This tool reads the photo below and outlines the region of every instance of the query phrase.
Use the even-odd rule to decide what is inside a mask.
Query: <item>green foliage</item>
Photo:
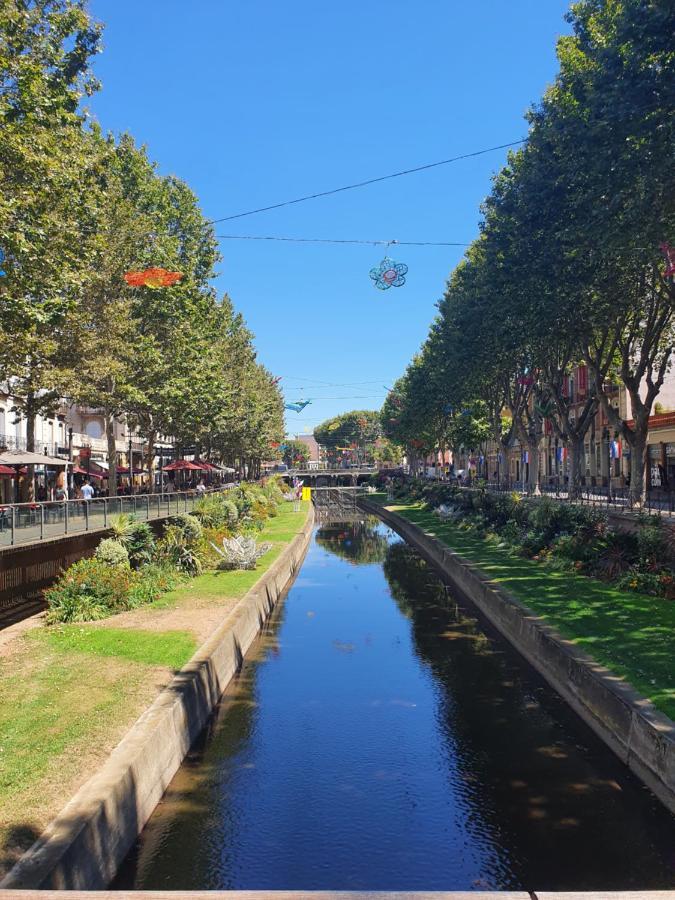
[[[596,508],[561,502],[548,499],[523,499],[520,495],[461,489],[445,484],[412,481],[406,487],[408,499],[424,500],[432,510],[444,505],[459,515],[444,516],[446,520],[456,520],[461,528],[511,547],[519,554],[545,563],[559,571],[573,571],[611,581],[619,579],[623,587],[669,598],[675,590],[672,577],[673,565],[673,543],[671,530],[657,518],[644,517],[635,534],[610,530],[605,512]],[[650,575],[645,579],[635,577],[639,575]]]
[[[124,545],[118,541],[112,538],[106,538],[97,546],[94,557],[110,566],[129,567],[130,563],[129,553]]]
[[[169,521],[169,526],[175,526],[179,528],[188,543],[192,544],[197,542],[202,537],[203,529],[201,522],[197,516],[190,514],[178,514],[171,517]]]
[[[155,538],[151,526],[146,522],[133,522],[133,526],[127,534],[124,542],[128,552],[131,564],[135,569],[145,565],[151,561],[155,545]]]
[[[157,560],[161,563],[169,565],[179,572],[191,576],[199,575],[202,570],[202,563],[196,541],[189,540],[181,527],[174,525],[168,525],[161,540],[157,542],[156,549]]]
[[[121,513],[110,517],[108,521],[108,528],[112,533],[113,538],[126,546],[132,535],[136,524],[134,517],[129,514]]]
[[[139,570],[138,577],[131,589],[129,596],[129,606],[132,608],[156,602],[162,595],[176,588],[181,581],[181,575],[174,567],[165,563],[150,563],[145,565]]]
[[[58,622],[78,622],[100,619],[112,614],[129,608],[129,596],[137,577],[128,566],[114,567],[99,559],[91,558],[81,560],[70,567],[59,579],[55,585],[47,589],[45,596],[48,606],[47,621],[51,623]]]
[[[382,437],[382,428],[379,413],[369,410],[354,410],[326,420],[314,429],[314,437],[318,444],[326,450],[329,463],[334,464],[343,459],[348,454],[358,462],[372,462],[376,444]]]

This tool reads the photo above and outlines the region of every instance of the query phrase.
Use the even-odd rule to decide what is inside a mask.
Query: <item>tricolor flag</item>
[[[621,459],[621,445],[618,440],[614,440],[610,442],[610,459]]]

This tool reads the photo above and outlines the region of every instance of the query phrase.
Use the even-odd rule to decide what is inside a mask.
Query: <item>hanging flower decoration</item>
[[[663,253],[666,260],[666,267],[664,271],[664,277],[670,277],[675,276],[675,247],[672,247],[669,243],[665,242],[660,245],[660,248]]]
[[[403,263],[397,263],[389,257],[385,255],[378,267],[373,267],[370,271],[370,278],[373,280],[375,287],[381,290],[387,290],[392,287],[399,287],[405,285],[405,276],[408,271],[408,266]]]
[[[5,262],[5,256],[4,252],[1,248],[0,251],[0,277],[5,277],[6,273],[3,267],[3,263]]]
[[[282,376],[277,376],[272,378],[272,384],[273,386],[277,386],[280,382],[282,380]]]
[[[365,429],[367,427],[368,423],[367,419],[363,418],[358,418],[357,423],[361,429]]]
[[[280,442],[275,441],[271,441],[270,444],[271,448],[276,449],[280,447]]]
[[[153,289],[172,286],[182,279],[183,273],[179,272],[169,271],[165,269],[153,267],[140,271],[133,271],[125,273],[124,278],[127,284],[133,287],[139,287],[144,286]]]

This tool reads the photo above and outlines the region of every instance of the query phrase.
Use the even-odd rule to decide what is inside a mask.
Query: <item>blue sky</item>
[[[524,113],[556,75],[555,41],[569,29],[563,18],[568,0],[478,0],[472,3],[455,0],[345,0],[338,4],[269,0],[90,0],[93,15],[106,24],[103,53],[95,62],[104,89],[90,104],[106,131],[130,131],[165,172],[188,181],[208,218],[218,218],[525,137]],[[389,254],[410,267],[405,287],[376,291],[367,273],[384,255],[383,247],[323,245],[223,240],[218,289],[230,295],[254,332],[260,359],[279,376],[287,399],[314,398],[302,414],[288,413],[289,431],[305,432],[327,417],[353,408],[380,408],[385,392],[423,342],[448,276],[463,254],[461,248],[391,247]],[[330,197],[219,224],[217,234],[414,241],[471,241],[477,233],[479,206],[506,154],[501,151]]]

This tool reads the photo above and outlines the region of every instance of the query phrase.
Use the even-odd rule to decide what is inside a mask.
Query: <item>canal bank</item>
[[[675,822],[659,803],[491,627],[481,625],[461,598],[449,592],[427,563],[383,524],[373,521],[325,524],[319,527],[298,578],[224,696],[215,717],[191,751],[112,886],[117,890],[232,890],[331,891],[663,889],[673,885]]]
[[[313,514],[311,508],[295,514],[286,503],[277,518],[271,519],[261,535],[275,542],[272,550],[259,562],[259,572],[213,572],[205,574],[154,607],[129,613],[132,618],[154,616],[165,623],[179,613],[186,631],[220,611],[217,628],[185,667],[172,679],[167,669],[134,669],[134,663],[127,659],[121,677],[139,678],[156,697],[154,678],[167,685],[90,780],[86,782],[2,882],[2,887],[47,887],[91,889],[107,885],[117,866],[152,811],[195,736],[199,733],[233,672],[239,667],[244,654],[299,567],[309,539]],[[78,717],[85,749],[94,736],[105,746],[111,735],[110,728],[101,735],[96,730],[98,708],[93,708],[89,726]],[[34,827],[25,815],[11,822],[10,836],[15,833],[24,840]],[[82,761],[72,744],[63,769],[82,768]],[[164,632],[160,629],[141,633],[150,637],[151,647],[177,632]],[[44,696],[38,691],[34,702],[38,723],[44,716]],[[107,657],[104,665],[94,657],[102,678],[116,661]],[[46,675],[51,681],[63,675],[52,664]],[[133,623],[125,622],[119,633],[132,630]],[[33,755],[40,748],[27,747],[20,750]],[[297,518],[298,524],[287,538],[285,533]],[[243,597],[238,588],[254,584]],[[93,680],[90,685],[93,692],[99,685]],[[40,639],[32,634],[26,641]],[[95,670],[87,676],[96,680]],[[32,644],[22,649],[29,654]],[[69,654],[77,660],[79,652]]]
[[[671,812],[675,812],[675,724],[630,685],[583,651],[511,594],[493,582],[489,576],[455,552],[435,536],[397,513],[378,504],[362,500],[362,507],[391,526],[483,613],[489,620],[569,704],[629,768],[637,774]]]

